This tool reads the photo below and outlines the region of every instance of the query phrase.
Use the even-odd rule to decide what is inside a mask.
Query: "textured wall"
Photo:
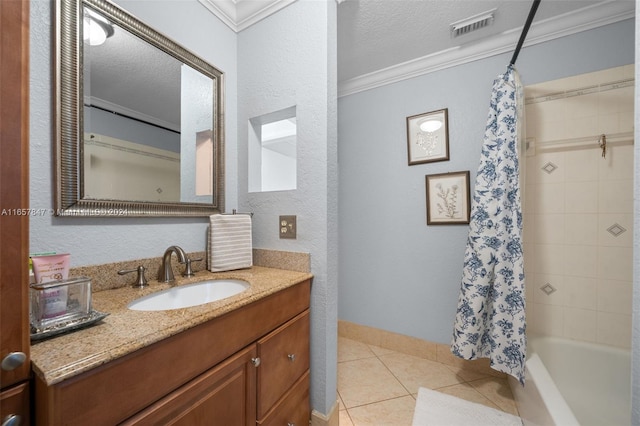
[[[473,182],[477,168],[493,78],[505,70],[511,55],[505,54],[440,71],[391,85],[339,98],[339,198],[340,212],[339,319],[442,343],[450,341],[460,283],[462,263],[468,228],[460,225],[427,226],[425,206],[425,174],[470,170]],[[517,66],[525,85],[633,63],[634,59],[634,21],[629,20],[525,48],[520,53]],[[442,108],[449,108],[450,161],[407,166],[406,120],[408,116]]]
[[[204,251],[207,219],[102,218],[59,218],[45,215],[30,217],[30,252],[54,251],[71,253],[72,266],[91,265],[130,259],[160,256],[168,245],[178,244],[188,251]],[[227,166],[226,205],[229,210],[237,205],[236,171],[236,35],[195,0],[166,1],[117,1],[117,3],[137,17],[219,68],[226,73],[226,124],[227,128],[226,161]],[[53,114],[52,69],[54,58],[51,50],[54,1],[36,0],[31,2],[31,100],[30,200],[30,208],[47,209],[53,207]]]
[[[254,212],[254,247],[309,252],[311,256],[311,271],[314,275],[312,287],[311,318],[312,355],[311,364],[311,403],[315,410],[327,414],[336,400],[337,327],[336,216],[337,185],[336,166],[336,41],[335,37],[336,4],[332,1],[301,0],[240,33],[238,39],[238,94],[239,98],[238,119],[238,175],[239,210]],[[296,106],[297,124],[297,190],[254,193],[248,193],[248,131],[249,119]],[[278,215],[297,215],[297,240],[279,239]]]
[[[634,226],[633,249],[633,279],[634,283],[633,292],[632,325],[632,392],[631,399],[632,403],[631,424],[635,425],[640,424],[640,213],[640,185],[637,183],[640,182],[640,144],[634,143],[634,176],[635,180],[634,187]],[[640,45],[640,15],[636,14],[635,27],[635,81],[640,81],[640,53],[638,48]],[[640,121],[636,112],[635,119],[635,140],[637,141],[640,136]],[[637,109],[640,104],[640,91],[636,82],[635,96],[635,103]],[[636,11],[640,6],[640,0],[636,0]]]

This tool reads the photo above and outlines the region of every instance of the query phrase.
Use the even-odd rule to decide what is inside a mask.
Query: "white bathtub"
[[[521,417],[525,425],[549,425],[568,426],[572,425],[591,426],[600,426],[604,425],[617,426],[630,425],[630,351],[594,344],[553,337],[545,337],[529,336],[525,386],[523,387],[514,379],[510,377],[510,384]]]

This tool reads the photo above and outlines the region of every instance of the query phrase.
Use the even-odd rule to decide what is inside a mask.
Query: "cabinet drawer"
[[[261,361],[261,365],[258,369],[258,419],[263,418],[270,409],[309,368],[309,334],[310,326],[308,309],[258,341],[258,355]]]
[[[210,426],[214,425],[227,426],[252,426],[256,424],[255,393],[255,379],[256,369],[251,360],[255,357],[255,346],[250,346],[219,365],[204,373],[185,385],[121,424],[121,426],[170,425],[181,426]]]
[[[0,393],[0,420],[5,421],[8,416],[18,416],[22,425],[30,425],[30,414],[29,405],[30,391],[28,381],[3,390]]]
[[[258,422],[258,426],[280,426],[285,425],[304,426],[308,426],[310,420],[309,383],[309,372],[307,371],[294,385],[276,405],[266,418]]]

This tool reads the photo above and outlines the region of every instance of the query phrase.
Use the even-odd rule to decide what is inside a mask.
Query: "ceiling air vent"
[[[488,11],[484,12],[450,24],[450,30],[452,38],[464,35],[476,30],[486,27],[492,24],[494,20],[494,15],[496,8]]]

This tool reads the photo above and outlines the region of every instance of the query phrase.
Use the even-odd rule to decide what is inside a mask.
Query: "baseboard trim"
[[[338,320],[338,336],[403,353],[449,365],[464,370],[469,370],[497,377],[506,377],[507,374],[491,369],[489,359],[485,358],[470,361],[456,357],[451,353],[449,344],[436,343],[418,338],[354,323],[342,320]]]
[[[311,417],[310,426],[339,426],[339,402],[336,400],[331,409],[327,415],[325,415],[315,410],[312,410]]]

